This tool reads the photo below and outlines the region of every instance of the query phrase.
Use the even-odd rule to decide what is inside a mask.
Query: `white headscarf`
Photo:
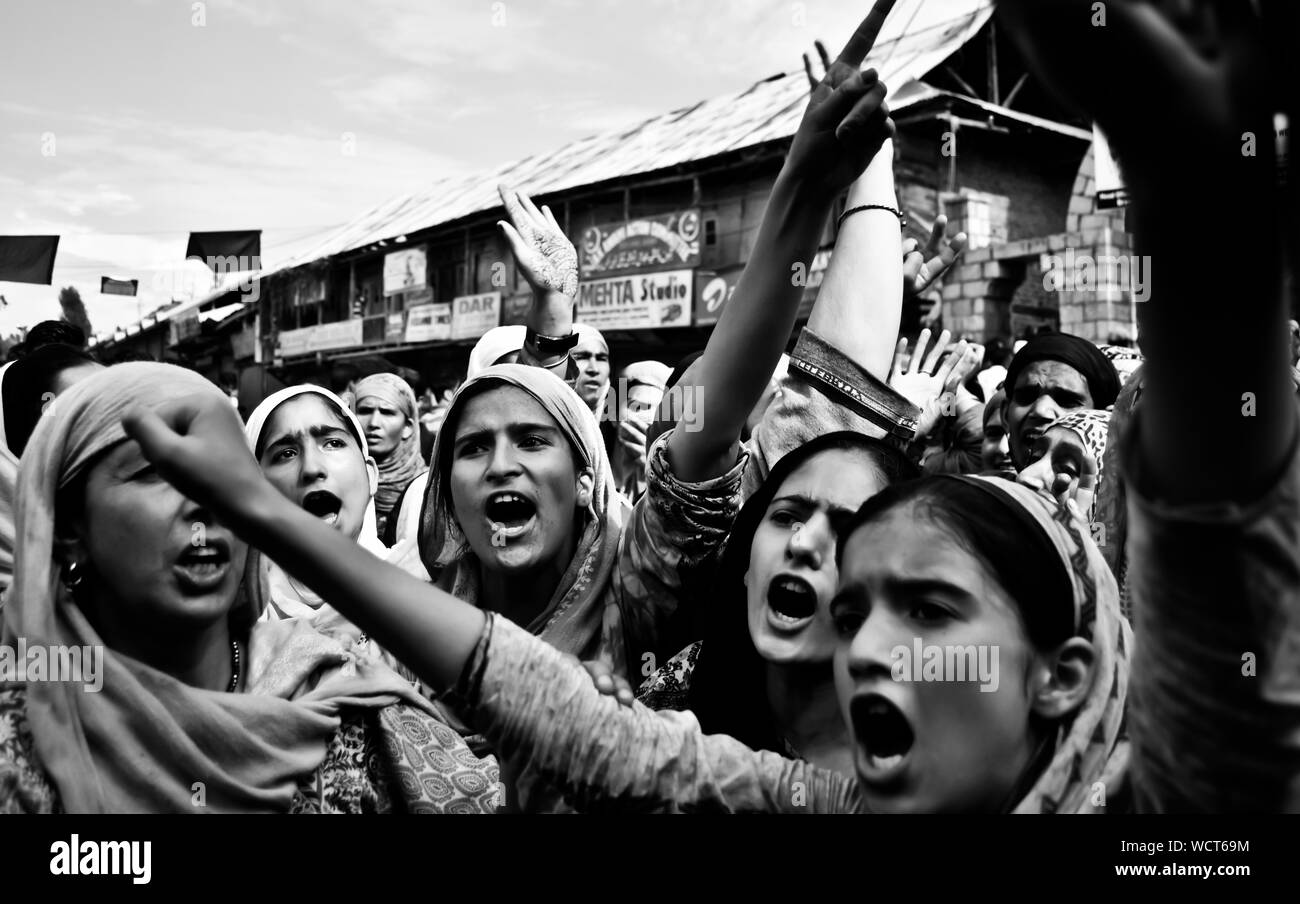
[[[250,449],[255,456],[264,430],[273,413],[285,402],[300,395],[312,393],[323,397],[346,419],[357,440],[369,474],[371,498],[367,505],[357,542],[366,550],[381,558],[387,558],[389,551],[378,538],[373,498],[377,487],[378,473],[377,466],[369,454],[364,432],[352,411],[338,395],[320,386],[305,384],[283,389],[266,398],[250,415],[245,426],[245,434]],[[268,557],[259,555],[258,576],[266,606],[260,617],[265,620],[303,617],[322,633],[328,633],[331,627],[343,628],[350,633],[359,633],[318,595],[296,581]]]
[[[495,327],[487,331],[478,341],[471,352],[467,368],[467,378],[472,378],[493,365],[501,358],[513,352],[521,351],[525,342],[527,328],[523,325],[506,325]]]

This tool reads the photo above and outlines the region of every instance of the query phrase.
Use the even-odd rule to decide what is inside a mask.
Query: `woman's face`
[[[844,549],[839,590],[830,609],[839,641],[833,662],[840,705],[853,739],[858,779],[873,812],[991,811],[1003,805],[1032,756],[1030,679],[1036,659],[1013,601],[983,563],[911,505],[905,505],[856,530]],[[924,665],[935,662],[935,650],[941,667],[927,670]]]
[[[357,399],[355,412],[365,433],[369,451],[376,461],[384,461],[397,447],[403,441],[412,435],[414,428],[403,412],[386,399],[376,396],[364,396]]]
[[[372,494],[370,467],[357,439],[341,414],[329,401],[315,393],[305,393],[286,400],[276,408],[264,426],[259,461],[268,480],[288,499],[353,539],[360,536]]]
[[[523,573],[550,566],[570,551],[576,511],[590,503],[591,472],[577,470],[572,449],[556,421],[534,397],[513,386],[501,386],[470,398],[462,411],[455,429],[450,474],[451,509],[470,547],[486,569]],[[583,489],[588,494],[584,502],[578,496]]]
[[[1018,482],[1037,490],[1048,492],[1059,500],[1073,499],[1083,513],[1090,511],[1097,472],[1096,461],[1076,432],[1064,427],[1056,427],[1048,430],[1034,441],[1030,453],[1030,463],[1017,477]]]
[[[854,513],[861,504],[884,488],[879,471],[865,452],[858,450],[829,450],[811,457],[791,473],[780,487],[755,532],[746,575],[748,628],[756,650],[766,661],[778,663],[830,661],[837,643],[828,608],[837,583],[836,550],[838,535],[834,526]]]
[[[981,460],[984,469],[1014,476],[1015,471],[1011,460],[1006,428],[1000,405],[987,413],[983,429],[983,439],[981,449]]]
[[[205,509],[182,495],[161,477],[144,458],[137,443],[128,440],[112,448],[86,475],[84,504],[73,530],[93,576],[91,583],[102,618],[130,630],[156,631],[167,624],[179,630],[193,630],[210,625],[230,612],[242,576],[247,547]]]

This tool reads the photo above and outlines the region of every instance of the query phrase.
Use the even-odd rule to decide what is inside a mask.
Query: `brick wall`
[[[942,292],[943,324],[955,334],[986,341],[998,336],[1020,336],[1026,329],[1048,324],[1065,332],[1074,333],[1095,342],[1105,342],[1114,334],[1134,336],[1131,286],[1124,281],[1133,251],[1129,234],[1124,231],[1124,210],[1102,211],[1095,208],[1092,152],[1089,148],[1075,178],[1063,232],[972,248],[949,274]],[[950,211],[970,210],[978,205],[953,201]],[[1017,220],[1013,201],[1010,222]],[[1050,286],[1044,275],[1054,273]],[[1124,267],[1114,266],[1123,257]]]

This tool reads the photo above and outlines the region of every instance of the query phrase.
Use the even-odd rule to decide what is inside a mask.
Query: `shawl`
[[[467,544],[452,511],[448,485],[458,421],[469,395],[483,390],[483,383],[511,386],[526,392],[550,414],[576,453],[581,464],[595,473],[592,499],[581,520],[575,552],[553,596],[543,611],[525,628],[561,650],[579,656],[592,654],[600,640],[605,596],[617,560],[619,540],[631,512],[627,502],[616,490],[596,419],[583,402],[561,379],[545,369],[516,364],[494,365],[466,382],[457,393],[435,445],[421,517],[419,544],[421,558],[437,585],[462,600],[480,606],[480,562]]]
[[[18,530],[15,579],[4,615],[4,643],[103,648],[102,689],[92,694],[78,683],[37,681],[26,684],[26,710],[37,757],[69,812],[195,812],[195,782],[203,783],[206,812],[286,811],[300,780],[320,767],[345,707],[383,707],[400,701],[428,709],[406,682],[374,658],[356,655],[298,625],[259,625],[252,632],[248,645],[250,693],[226,693],[191,687],[143,663],[107,648],[62,583],[54,560],[56,494],[85,471],[100,454],[126,440],[120,418],[133,403],[155,407],[186,396],[221,391],[195,373],[170,365],[132,362],[111,367],[69,389],[32,433],[28,461],[18,481],[16,520]],[[300,679],[312,675],[310,687]]]
[[[416,397],[408,383],[400,377],[392,374],[380,373],[365,378],[356,384],[354,407],[360,407],[364,399],[371,397],[377,398],[387,407],[395,409],[404,415],[412,433],[404,439],[400,439],[391,453],[378,463],[379,481],[374,500],[378,536],[383,537],[388,518],[395,504],[410,483],[427,468],[420,455],[420,423],[418,419]]]

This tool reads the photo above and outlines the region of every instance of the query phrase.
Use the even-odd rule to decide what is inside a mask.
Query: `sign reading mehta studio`
[[[690,326],[694,276],[692,269],[597,280],[580,283],[575,319],[601,329],[628,329]]]
[[[582,274],[588,277],[617,272],[672,267],[695,267],[699,262],[700,215],[698,209],[623,222],[589,227],[583,232],[581,240]]]

